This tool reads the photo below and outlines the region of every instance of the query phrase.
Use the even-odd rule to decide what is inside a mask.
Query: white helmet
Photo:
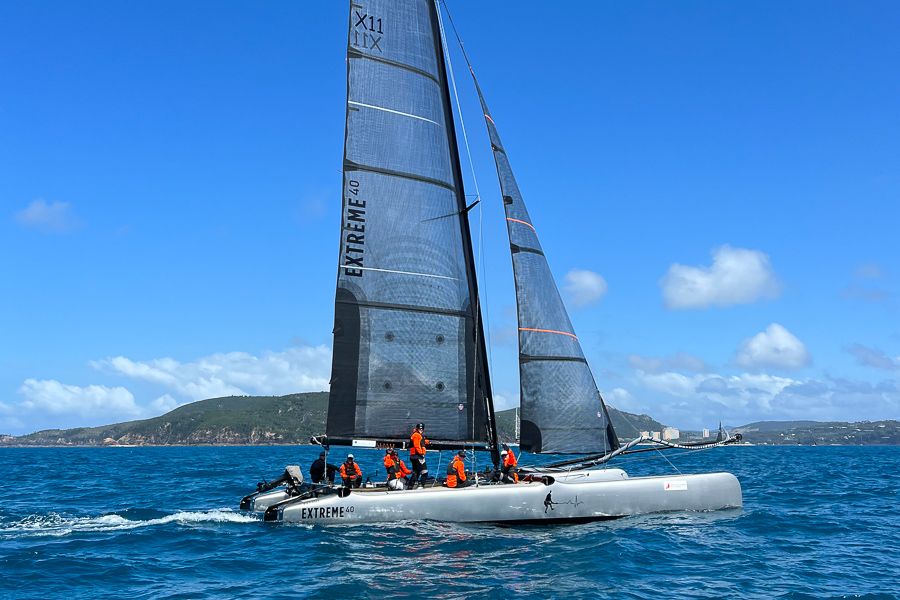
[[[347,459],[354,459],[354,455],[352,454],[348,454]]]

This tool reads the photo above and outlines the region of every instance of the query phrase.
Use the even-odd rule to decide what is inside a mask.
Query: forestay
[[[392,1],[364,0],[351,3],[347,63],[348,90],[343,175],[343,205],[335,313],[334,346],[327,429],[330,441],[347,443],[350,439],[405,440],[415,422],[426,421],[431,440],[495,446],[489,383],[478,304],[472,251],[436,11],[431,0]]]
[[[552,275],[549,265],[539,241],[536,228],[525,206],[505,151],[479,85],[475,81],[494,155],[505,211],[516,287],[519,347],[521,423],[520,444],[524,451],[550,453],[591,453],[606,452],[618,448],[618,440]]]

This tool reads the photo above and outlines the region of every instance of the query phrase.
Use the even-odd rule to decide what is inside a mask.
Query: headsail
[[[506,216],[516,287],[519,348],[521,421],[520,446],[525,451],[551,453],[593,453],[610,451],[618,447],[617,437],[554,280],[533,223],[525,206],[495,124],[476,78],[475,84],[483,110],[496,164]]]
[[[496,447],[488,374],[468,222],[436,8],[431,0],[359,0],[351,2],[347,63],[348,91],[343,174],[343,205],[335,313],[334,348],[327,428],[329,440],[346,443],[353,439],[404,441],[415,422],[426,422],[431,441]]]

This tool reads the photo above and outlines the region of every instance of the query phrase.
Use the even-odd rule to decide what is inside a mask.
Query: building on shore
[[[702,431],[702,438],[709,438],[710,436],[710,431],[708,428],[704,428]]]
[[[665,427],[662,432],[662,440],[675,440],[679,439],[680,435],[680,431],[676,428],[672,427]]]
[[[659,431],[652,431],[651,434],[652,439],[658,441],[661,439]]]

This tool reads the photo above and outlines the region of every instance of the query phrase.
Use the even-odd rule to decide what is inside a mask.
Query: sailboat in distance
[[[437,0],[351,0],[347,52],[347,91],[340,242],[335,303],[333,359],[326,434],[312,440],[327,449],[333,446],[406,449],[415,424],[427,423],[431,450],[464,449],[489,452],[496,470],[500,456],[473,250],[464,190],[451,101],[445,32]],[[329,524],[425,519],[464,522],[580,522],[671,510],[713,510],[743,506],[740,482],[729,472],[637,478],[605,464],[646,440],[639,438],[621,446],[554,280],[487,103],[469,63],[493,151],[506,218],[516,291],[521,397],[521,449],[530,453],[573,454],[576,458],[533,469],[521,468],[519,484],[502,484],[488,473],[472,475],[476,485],[457,489],[443,487],[437,478],[416,489],[393,489],[384,484],[354,489],[304,481],[298,467],[288,467],[283,476],[242,499],[241,508],[265,512],[265,520]],[[731,438],[694,447],[704,448],[731,443]],[[657,441],[664,448],[688,446]]]

